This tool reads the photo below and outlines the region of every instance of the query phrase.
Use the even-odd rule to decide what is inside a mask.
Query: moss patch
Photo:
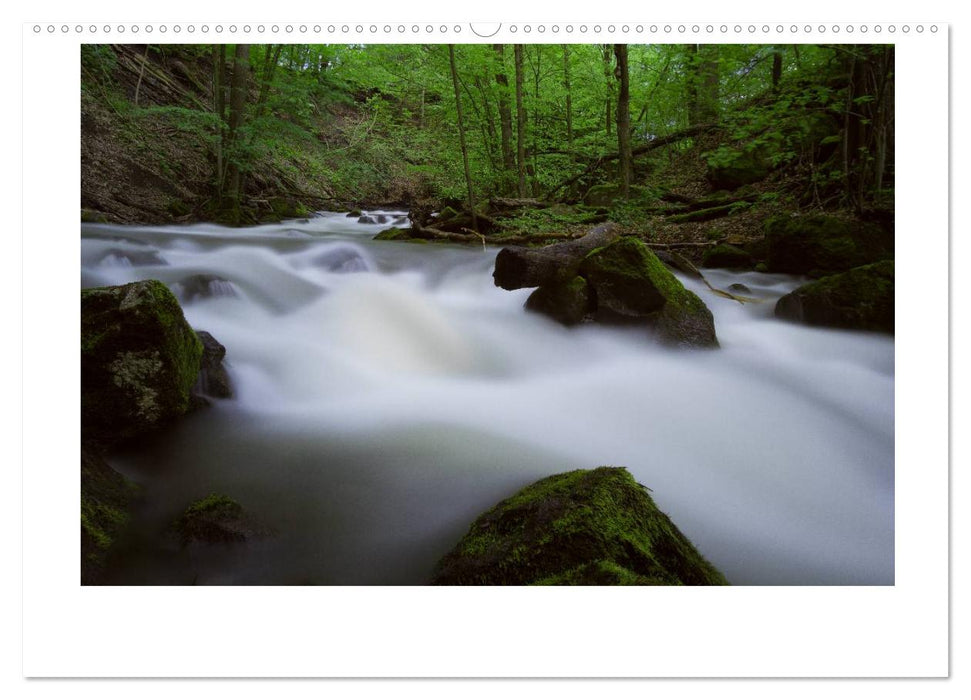
[[[859,267],[844,273],[828,276],[805,285],[784,296],[776,303],[775,316],[812,325],[894,333],[894,262],[890,260]]]
[[[459,544],[440,562],[432,583],[443,585],[516,585],[539,584],[576,585],[724,585],[728,581],[702,556],[624,468],[602,467],[591,470],[578,470],[545,478],[527,487],[479,517]]]
[[[82,429],[86,438],[110,442],[139,435],[187,411],[190,405],[190,391],[199,373],[203,347],[195,333],[185,320],[181,307],[172,292],[161,282],[148,280],[115,287],[106,287],[81,290]]]
[[[196,542],[208,544],[242,542],[259,535],[269,534],[269,531],[254,520],[237,501],[225,495],[219,494],[211,494],[190,504],[179,519],[175,521],[174,527],[184,546]]]
[[[85,585],[96,584],[100,582],[108,558],[121,534],[129,523],[131,506],[138,492],[138,487],[109,466],[93,448],[84,446],[81,452],[81,506],[80,513],[81,535],[81,582]]]
[[[853,268],[893,257],[893,236],[876,225],[851,219],[825,215],[814,215],[798,217],[783,216],[771,219],[766,224],[766,263],[771,271],[798,274],[813,273],[818,276],[845,271]]]

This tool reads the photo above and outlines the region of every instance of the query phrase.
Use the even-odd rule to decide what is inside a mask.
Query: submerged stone
[[[876,331],[894,333],[894,261],[888,260],[852,269],[846,272],[825,277],[805,285],[782,297],[776,304],[775,313],[777,317],[817,326]]]
[[[656,507],[646,488],[636,482],[625,468],[601,467],[591,470],[578,470],[548,477],[526,487],[479,517],[455,548],[440,561],[431,583],[439,585],[522,585],[541,584],[568,585],[727,585],[725,577],[698,552],[668,517]]]
[[[160,281],[148,280],[120,286],[81,290],[81,397],[82,431],[86,439],[108,442],[130,438],[149,431],[186,412],[190,406],[190,391],[198,376],[203,350],[202,342],[185,320],[181,307],[172,292]]]
[[[247,513],[239,503],[230,497],[219,494],[212,494],[192,503],[174,525],[183,545],[194,543],[210,544],[243,542],[255,537],[269,534],[268,530]]]

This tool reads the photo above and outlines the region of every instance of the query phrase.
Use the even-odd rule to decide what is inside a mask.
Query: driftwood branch
[[[525,248],[516,246],[504,248],[497,255],[494,273],[495,285],[508,290],[530,287],[535,287],[555,281],[565,281],[575,276],[582,260],[588,253],[596,248],[609,244],[619,237],[619,232],[614,224],[606,223],[596,227],[580,238],[539,248]]]

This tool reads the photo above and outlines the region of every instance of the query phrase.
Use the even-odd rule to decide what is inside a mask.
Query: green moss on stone
[[[525,306],[528,310],[544,314],[565,325],[574,325],[581,322],[591,309],[591,300],[587,282],[583,277],[577,276],[568,282],[543,285],[534,291],[527,300]]]
[[[641,240],[634,238],[624,238],[611,244],[594,250],[580,264],[580,273],[592,287],[598,312],[631,318],[646,317],[656,319],[659,336],[663,342],[679,346],[717,347],[718,343],[711,312],[697,295],[686,289],[657,256]]]
[[[93,448],[83,446],[81,454],[81,492],[80,515],[81,537],[81,584],[95,584],[100,582],[107,561],[119,537],[130,521],[130,508],[138,492],[138,487],[109,466]]]
[[[844,271],[860,266],[893,257],[893,236],[876,225],[855,220],[826,215],[814,215],[797,217],[785,216],[773,218],[766,223],[766,262],[770,271],[803,274],[811,272],[821,275]]]
[[[719,244],[705,251],[702,263],[703,267],[716,268],[732,268],[736,269],[745,268],[750,268],[753,262],[752,257],[749,253],[742,249],[729,244]]]
[[[81,290],[82,427],[86,437],[107,441],[128,438],[152,429],[163,422],[185,413],[190,405],[190,391],[198,376],[203,350],[201,342],[186,321],[176,298],[164,284],[153,279],[115,287],[106,287]]]
[[[552,476],[532,484],[479,517],[453,551],[441,560],[433,582],[442,585],[524,585],[528,584],[591,585],[631,584],[636,585],[726,585],[724,577],[701,555],[624,468],[602,467],[592,470],[579,470]]]
[[[855,268],[846,272],[826,277],[802,286],[781,298],[777,303],[774,314],[778,317],[813,325],[862,330],[869,330],[894,333],[894,261],[889,260]]]

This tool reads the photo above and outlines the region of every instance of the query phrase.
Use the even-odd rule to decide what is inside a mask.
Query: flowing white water
[[[646,330],[588,325],[568,330],[521,308],[530,290],[507,292],[493,286],[491,275],[496,250],[370,240],[389,223],[365,224],[335,213],[306,220],[239,230],[206,225],[179,227],[82,226],[82,287],[160,278],[179,295],[191,326],[211,332],[224,345],[237,396],[193,415],[112,463],[147,487],[136,536],[112,573],[115,583],[374,584],[426,583],[436,560],[455,543],[478,513],[544,475],[605,464],[626,466],[702,552],[735,584],[892,584],[894,580],[894,344],[889,336],[807,328],[778,321],[772,315],[775,300],[800,283],[790,276],[706,271],[717,288],[744,282],[763,303],[740,305],[683,278],[714,312],[721,350],[677,353],[657,346]],[[159,535],[189,502],[213,490],[235,497],[276,531],[277,536],[239,547],[182,550]]]

